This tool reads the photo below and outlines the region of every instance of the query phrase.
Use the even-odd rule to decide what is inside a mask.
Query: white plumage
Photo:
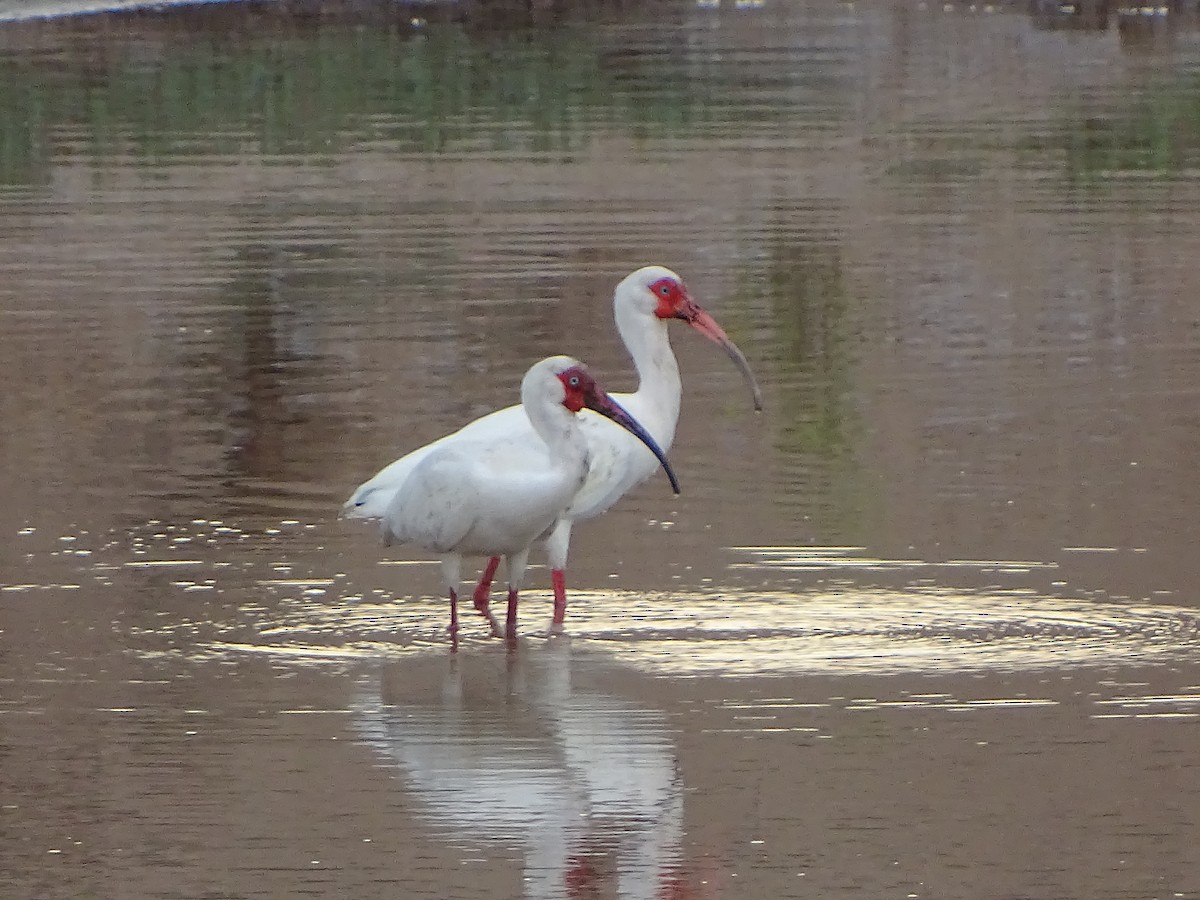
[[[675,486],[675,478],[663,454],[643,428],[597,386],[582,364],[570,357],[556,356],[531,366],[521,384],[522,409],[532,434],[493,432],[435,442],[409,455],[407,476],[390,492],[380,520],[385,543],[411,543],[439,554],[451,603],[451,632],[457,634],[457,596],[463,555],[505,556],[508,568],[509,594],[507,633],[515,636],[517,598],[532,541],[551,529],[583,485],[588,472],[589,448],[576,413],[587,407],[650,446],[649,454],[663,465]],[[484,600],[476,606],[499,634],[500,628]]]
[[[693,301],[680,276],[661,266],[646,266],[628,275],[614,290],[614,315],[620,336],[632,358],[639,377],[639,387],[634,393],[613,395],[620,405],[643,426],[660,448],[667,449],[672,444],[681,402],[681,382],[677,363],[670,346],[667,322],[679,318],[724,348],[747,379],[753,392],[755,409],[761,409],[761,395],[745,358],[712,317]],[[587,474],[545,538],[555,591],[554,632],[562,628],[566,603],[564,574],[573,522],[602,514],[626,492],[652,475],[659,463],[641,440],[610,420],[585,410],[578,418],[588,448]],[[345,516],[366,518],[384,516],[391,503],[426,457],[455,444],[498,443],[515,448],[536,448],[541,442],[524,405],[504,408],[475,420],[456,432],[397,459],[355,490],[343,508]],[[476,602],[486,601],[498,561],[494,553],[475,593]]]

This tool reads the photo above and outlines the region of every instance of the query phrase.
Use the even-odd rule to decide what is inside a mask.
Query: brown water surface
[[[1200,898],[1200,478],[1200,35],[1182,14],[1092,6],[801,2],[590,4],[589,21],[536,4],[529,17],[476,7],[340,7],[338,15],[289,17],[250,6],[6,24],[0,33],[0,881],[11,898],[157,897],[1132,898]],[[449,653],[437,568],[418,551],[380,549],[373,528],[336,518],[345,495],[386,461],[511,401],[529,362],[558,351],[582,357],[616,390],[633,386],[611,319],[611,289],[627,271],[653,261],[673,267],[746,352],[767,394],[761,415],[728,359],[681,324],[672,333],[686,385],[673,459],[685,492],[676,499],[656,477],[574,535],[567,639],[539,637],[550,612],[547,572],[535,567],[512,654],[469,618],[458,653]]]

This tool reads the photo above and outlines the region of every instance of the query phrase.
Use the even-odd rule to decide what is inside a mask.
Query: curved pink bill
[[[676,314],[676,318],[684,320],[700,333],[722,347],[744,376],[752,391],[755,411],[763,410],[763,400],[761,391],[744,355],[711,315],[691,300],[687,300],[682,309]]]
[[[664,452],[644,428],[619,403],[600,389],[586,391],[584,402],[585,406],[621,426],[638,438],[657,458],[669,479],[674,493],[678,496],[681,492],[677,478]]]

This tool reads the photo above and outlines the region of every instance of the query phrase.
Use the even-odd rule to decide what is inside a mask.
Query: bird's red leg
[[[515,644],[518,602],[518,594],[517,590],[510,588],[508,594],[508,599],[506,619],[506,628],[505,632],[509,644]]]
[[[456,650],[457,646],[459,628],[457,604],[457,592],[451,588],[449,592],[450,606],[450,624],[448,630],[452,640],[452,645]]]
[[[563,569],[553,569],[552,574],[552,582],[554,597],[553,617],[551,627],[551,633],[558,633],[562,631],[564,626],[566,607],[565,574]]]
[[[503,636],[498,624],[489,607],[489,601],[490,589],[495,572],[499,562],[499,557],[490,557],[480,582],[474,593],[474,606],[479,613],[489,621],[494,636]]]
[[[488,561],[474,593],[474,601],[477,608],[482,604],[486,607],[489,599],[492,583],[500,561],[500,556],[491,556]]]

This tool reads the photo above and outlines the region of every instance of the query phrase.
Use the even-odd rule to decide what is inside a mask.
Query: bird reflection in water
[[[422,815],[449,835],[521,847],[526,898],[593,896],[600,889],[630,900],[687,896],[679,864],[684,792],[664,713],[615,696],[573,687],[571,646],[550,645],[543,653],[508,654],[502,687],[474,684],[480,672],[464,675],[460,659],[445,660],[439,695],[412,699],[414,680],[404,666],[386,666],[359,686],[353,707],[355,729],[364,743],[386,758],[421,804]]]

